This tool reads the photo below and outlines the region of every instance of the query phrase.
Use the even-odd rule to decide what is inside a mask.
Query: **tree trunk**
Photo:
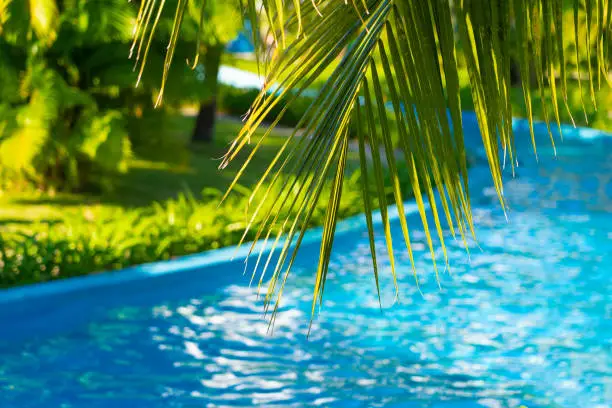
[[[510,58],[510,76],[511,86],[513,87],[517,87],[521,85],[521,77],[519,64],[514,58]]]
[[[216,98],[214,97],[209,101],[201,104],[197,117],[194,131],[192,137],[192,143],[198,143],[200,142],[209,143],[213,141],[214,130],[216,111]]]
[[[208,96],[206,99],[201,102],[192,138],[192,143],[199,143],[201,142],[208,143],[213,142],[215,125],[218,84],[218,77],[222,54],[224,50],[224,45],[215,45],[207,48],[202,62],[204,67],[205,80]]]
[[[523,78],[522,78],[519,65],[517,61],[513,58],[511,58],[510,63],[510,76],[511,86],[516,87],[522,86],[523,82]],[[532,88],[537,87],[537,79],[535,65],[532,60],[529,65],[529,73],[528,86]]]

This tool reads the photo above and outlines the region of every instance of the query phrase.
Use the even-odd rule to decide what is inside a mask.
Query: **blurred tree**
[[[0,178],[6,187],[33,183],[39,187],[69,190],[88,188],[110,189],[118,174],[127,171],[132,151],[149,158],[185,162],[185,144],[169,128],[171,121],[167,120],[184,101],[203,104],[195,133],[210,137],[214,120],[214,108],[217,89],[217,75],[224,44],[232,38],[241,26],[239,8],[219,2],[206,2],[205,24],[199,28],[201,4],[190,0],[181,34],[185,37],[174,54],[183,59],[168,71],[169,91],[165,94],[166,110],[153,110],[153,103],[160,92],[159,70],[137,72],[138,64],[128,59],[139,5],[122,0],[0,0]],[[158,67],[167,48],[162,36],[151,43],[146,57]],[[168,7],[168,15],[160,15],[159,28],[168,41],[171,37],[174,13]],[[194,60],[196,45],[202,57],[195,70],[183,62],[187,59]],[[135,55],[142,44],[135,44]]]
[[[126,55],[118,45],[129,43],[135,18],[134,8],[122,0],[40,0],[20,1],[0,0],[0,166],[4,183],[13,183],[17,180],[29,180],[48,187],[78,188],[87,185],[96,185],[103,188],[109,185],[109,175],[126,171],[131,152],[131,146],[125,126],[125,113],[118,108],[119,104],[108,102],[119,97],[121,80],[106,82],[106,70],[111,69],[117,61],[126,59]],[[128,70],[122,73],[124,83],[133,83],[134,76]]]
[[[228,43],[236,37],[244,27],[240,2],[236,0],[177,0],[167,2],[167,8],[160,8],[160,26],[158,36],[176,47],[173,51],[175,57],[179,56],[191,63],[196,79],[203,84],[203,88],[187,90],[177,85],[181,77],[194,75],[183,72],[186,66],[171,68],[168,60],[168,70],[163,79],[164,86],[168,80],[167,92],[173,92],[173,96],[164,95],[164,101],[191,99],[200,105],[192,138],[192,142],[210,142],[213,136],[218,93],[218,76],[222,58]],[[141,25],[137,26],[137,31],[142,28],[142,22],[146,22],[153,10],[146,8],[147,2],[142,2],[139,16]],[[178,33],[174,31],[173,17],[175,8],[182,11],[182,22]],[[136,60],[145,60],[148,49],[141,46],[135,55]],[[176,34],[180,35],[181,42],[176,44]],[[143,40],[144,35],[138,39]],[[183,73],[177,74],[177,70]]]
[[[237,1],[216,0],[212,1],[205,1],[202,10],[195,5],[191,9],[192,16],[204,13],[202,20],[204,22],[196,34],[200,39],[198,50],[202,64],[207,93],[201,102],[192,138],[193,142],[210,142],[213,136],[218,92],[218,77],[222,56],[227,44],[237,36],[243,26],[239,4]],[[199,24],[199,21],[192,18],[192,22]]]

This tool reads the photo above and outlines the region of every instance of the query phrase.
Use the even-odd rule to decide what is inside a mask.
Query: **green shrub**
[[[244,210],[249,199],[244,195],[233,194],[223,206],[217,208],[221,192],[207,189],[197,201],[190,193],[181,194],[175,199],[136,210],[118,210],[92,218],[71,218],[56,224],[39,224],[27,230],[3,228],[0,234],[0,287],[5,287],[52,280],[123,268],[132,265],[161,260],[236,244],[242,236],[247,219]],[[357,175],[346,179],[338,216],[343,218],[361,212],[361,186]],[[322,225],[328,203],[320,199],[309,226]],[[247,236],[247,240],[254,240],[257,228],[252,228]],[[330,192],[324,191],[322,197],[329,196]]]
[[[2,21],[0,40],[0,189],[35,189],[61,191],[96,191],[112,189],[129,164],[132,146],[149,158],[155,150],[165,161],[186,163],[186,149],[154,123],[148,122],[133,132],[138,111],[152,106],[160,90],[161,72],[172,25],[170,19],[160,19],[160,33],[147,49],[148,64],[159,69],[134,70],[134,60],[129,60],[127,54],[132,43],[138,7],[123,0],[72,0],[66,3],[55,0],[45,1],[42,9],[37,1],[0,1],[6,21]],[[206,3],[211,25],[201,31],[197,30],[200,14],[189,6],[183,32],[184,38],[176,54],[177,59],[192,58],[196,40],[204,45],[228,42],[242,26],[237,5],[220,1]],[[188,65],[177,61],[170,72],[165,101],[170,106],[179,106],[185,101],[201,101],[209,97],[205,84]],[[165,105],[152,116],[162,116],[167,109]],[[225,19],[229,24],[212,24]]]
[[[126,171],[131,151],[125,127],[124,113],[116,106],[109,106],[108,100],[118,98],[120,78],[116,78],[111,86],[106,87],[99,81],[106,68],[126,59],[115,52],[119,44],[129,44],[135,12],[133,7],[115,0],[103,3],[79,0],[69,7],[58,7],[55,1],[47,2],[42,9],[26,2],[10,2],[6,5],[8,17],[0,39],[0,184],[11,186],[33,184],[37,187],[70,190],[91,187],[106,189],[113,175]],[[134,78],[127,68],[122,79]],[[103,47],[106,52],[98,53]]]

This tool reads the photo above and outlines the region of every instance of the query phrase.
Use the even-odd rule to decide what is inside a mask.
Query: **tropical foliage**
[[[125,171],[131,154],[131,145],[126,130],[126,120],[119,106],[106,102],[113,99],[119,91],[116,83],[105,82],[106,70],[124,57],[116,52],[108,53],[118,43],[127,43],[131,36],[131,28],[135,17],[129,5],[119,0],[113,0],[113,7],[107,7],[102,0],[90,1],[78,0],[63,2],[61,10],[57,2],[50,0],[33,1],[3,1],[0,46],[0,160],[3,184],[15,184],[23,180],[32,181],[40,185],[75,188],[90,184],[105,186],[108,175]],[[124,77],[130,77],[128,70]]]
[[[166,92],[164,110],[153,110],[153,103],[161,98],[159,70],[147,70],[136,57],[132,61],[128,59],[138,12],[138,6],[123,0],[47,0],[17,1],[3,0],[0,4],[0,135],[0,189],[19,189],[33,185],[48,190],[112,189],[119,175],[127,172],[132,155],[158,158],[163,151],[163,159],[177,162],[186,160],[187,146],[164,132],[166,119],[183,103],[207,101],[216,95],[216,80],[219,63],[212,67],[213,73],[200,73],[209,69],[207,64],[193,62],[196,48],[207,57],[211,48],[220,56],[226,43],[241,28],[238,9],[223,2],[206,2],[204,24],[199,27],[201,17],[199,3],[189,2],[190,18],[185,19],[182,26],[182,41],[174,55],[181,59],[190,58],[196,71],[182,63],[164,72],[163,83],[176,92]],[[172,15],[160,15],[157,41],[147,44],[146,60],[161,65],[166,47],[160,40],[172,38]],[[135,57],[143,44],[135,43],[132,50]]]
[[[511,90],[511,53],[515,48],[528,118],[532,117],[532,98],[544,98],[546,88],[550,88],[550,98],[543,101],[545,120],[558,122],[567,97],[568,61],[576,60],[577,77],[583,76],[579,61],[586,60],[585,99],[595,104],[595,89],[610,80],[609,53],[612,2],[604,0],[571,1],[573,20],[563,19],[563,0],[458,0],[404,1],[382,0],[264,1],[246,0],[245,11],[251,22],[265,21],[277,46],[267,53],[256,35],[253,40],[260,46],[262,66],[268,67],[266,84],[253,105],[242,129],[227,153],[221,167],[225,167],[243,149],[250,148],[255,156],[263,138],[253,140],[254,133],[275,106],[284,105],[272,128],[292,104],[331,65],[334,70],[298,124],[309,137],[297,137],[295,132],[281,148],[252,193],[251,219],[244,236],[256,226],[257,236],[277,243],[280,236],[286,235],[266,293],[267,307],[276,308],[300,242],[327,183],[332,182],[331,194],[325,194],[328,205],[312,307],[321,302],[343,187],[351,123],[357,125],[363,184],[362,204],[368,219],[375,280],[378,284],[374,235],[370,213],[373,198],[379,198],[392,272],[395,278],[393,245],[387,213],[381,160],[373,153],[373,168],[369,168],[365,150],[382,151],[392,175],[397,174],[391,128],[399,133],[399,146],[411,172],[411,184],[435,265],[447,262],[444,240],[444,228],[466,240],[473,232],[462,129],[457,49],[461,49],[470,82],[471,92],[494,185],[503,208],[502,164],[514,167]],[[398,209],[403,215],[402,192],[397,177],[392,177],[391,186]],[[284,182],[278,175],[285,168],[295,169],[297,184]],[[404,216],[400,218],[406,248],[412,260],[410,234]],[[373,195],[367,185],[367,172],[375,173],[377,192]],[[432,235],[438,236],[444,259],[437,261]],[[174,32],[178,34],[185,7],[178,6]],[[567,53],[568,32],[574,34],[574,53]],[[426,200],[432,208],[433,226],[425,215]],[[164,7],[151,0],[143,2],[143,7]],[[388,121],[387,110],[391,110],[396,122]],[[235,180],[248,169],[249,158]],[[172,42],[165,66],[172,60]],[[299,200],[294,195],[296,185],[300,186]],[[532,76],[537,84],[533,90],[530,84]],[[583,31],[579,20],[586,19]],[[434,188],[441,198],[436,202]]]

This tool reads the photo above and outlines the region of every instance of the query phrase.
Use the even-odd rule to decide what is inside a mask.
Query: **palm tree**
[[[154,16],[159,19],[154,24],[163,26],[162,33],[163,37],[172,44],[172,49],[169,53],[162,79],[162,89],[157,100],[157,106],[162,102],[164,86],[171,76],[176,78],[177,72],[171,74],[169,61],[175,56],[177,40],[179,33],[183,44],[188,43],[190,54],[187,58],[194,69],[198,67],[201,71],[203,86],[198,99],[199,109],[194,130],[192,136],[192,142],[211,142],[213,137],[218,93],[218,75],[222,58],[227,44],[239,33],[243,26],[240,15],[240,8],[238,3],[219,0],[210,0],[203,3],[193,0],[168,0],[167,5],[175,6],[180,14],[180,25],[167,24],[169,13],[162,13],[164,9],[155,10],[149,2],[141,1],[138,17],[142,23],[152,21]],[[145,25],[138,25],[136,32],[140,40],[147,38]],[[143,42],[134,42],[133,50],[137,49],[142,52]],[[146,58],[142,60],[140,75],[144,73]],[[140,52],[136,52],[132,55],[139,61]],[[184,46],[178,53],[187,55]],[[148,47],[144,53],[148,52]]]
[[[200,11],[200,26],[198,54],[202,54],[201,62],[204,67],[204,73],[208,97],[201,102],[192,138],[192,142],[211,142],[213,138],[218,96],[218,77],[222,56],[229,41],[235,38],[242,27],[239,8],[237,3],[217,0],[205,2]]]
[[[432,255],[434,251],[432,236],[437,234],[447,263],[442,224],[445,220],[452,234],[465,240],[474,233],[469,197],[459,86],[458,47],[463,50],[471,91],[494,185],[503,208],[504,204],[501,168],[506,159],[514,168],[510,62],[511,51],[515,51],[533,141],[531,76],[536,77],[536,91],[542,98],[545,86],[553,93],[544,117],[559,122],[560,103],[567,106],[567,63],[587,53],[589,83],[584,85],[594,104],[594,91],[599,77],[609,82],[612,0],[573,0],[574,27],[569,27],[577,45],[574,56],[565,51],[568,24],[562,17],[563,0],[395,0],[320,0],[314,1],[245,0],[245,12],[251,22],[266,21],[276,44],[274,52],[259,56],[268,68],[267,81],[220,166],[225,168],[243,149],[252,149],[230,189],[242,175],[264,139],[284,112],[268,128],[268,133],[259,139],[252,140],[270,109],[285,100],[289,106],[331,65],[335,69],[298,125],[308,137],[297,137],[296,131],[284,143],[252,192],[253,196],[263,189],[263,201],[271,200],[273,204],[254,203],[250,221],[261,220],[257,236],[279,247],[266,297],[266,305],[276,311],[285,281],[324,183],[333,184],[322,238],[312,309],[322,300],[347,162],[349,126],[356,125],[363,185],[363,203],[368,226],[374,275],[378,286],[373,224],[370,214],[374,197],[381,203],[382,220],[394,278],[395,272],[389,220],[387,215],[381,161],[374,153],[371,167],[366,157],[366,148],[384,152],[407,250],[412,260],[410,236],[403,208],[392,139],[392,130],[399,132],[399,145],[411,175],[412,188]],[[291,182],[279,177],[280,171],[290,169],[296,176]],[[183,10],[178,5],[174,31],[178,34]],[[283,183],[281,196],[269,195],[275,183]],[[295,218],[278,218],[289,208],[297,209]],[[376,195],[366,184],[372,172],[376,181]],[[578,29],[578,18],[586,15],[586,34]],[[426,217],[426,200],[433,211],[433,226]],[[155,7],[154,0],[143,1],[145,5]],[[172,61],[171,45],[166,66]],[[439,192],[439,206],[433,190]]]

